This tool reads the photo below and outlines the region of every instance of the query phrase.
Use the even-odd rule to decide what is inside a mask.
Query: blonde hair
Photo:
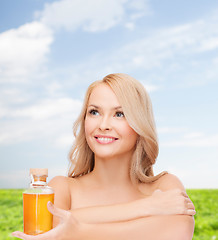
[[[151,101],[147,92],[142,84],[132,77],[126,74],[120,73],[116,73],[114,74],[110,74],[103,78],[102,80],[92,83],[87,90],[81,112],[73,127],[73,130],[75,138],[75,142],[69,155],[70,161],[70,166],[68,174],[69,177],[76,177],[84,175],[92,171],[94,167],[94,154],[88,145],[85,136],[84,120],[85,120],[88,102],[93,89],[100,84],[106,84],[111,87],[118,99],[118,100],[122,107],[126,119],[130,126],[138,135],[136,146],[132,159],[130,169],[130,175],[131,181],[135,184],[142,182],[153,182],[166,173],[165,171],[154,177],[153,169],[153,165],[156,161],[158,155],[159,149],[157,136]]]

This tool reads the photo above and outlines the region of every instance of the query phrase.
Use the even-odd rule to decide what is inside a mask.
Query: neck
[[[94,168],[92,172],[92,175],[96,182],[103,187],[108,186],[106,187],[112,186],[110,187],[114,187],[118,185],[129,185],[131,182],[129,174],[129,168],[131,157],[119,157],[119,156],[112,158],[100,158],[96,156],[95,159],[95,164]]]

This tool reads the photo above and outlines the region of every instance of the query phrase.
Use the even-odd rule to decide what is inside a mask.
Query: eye
[[[95,109],[91,109],[90,111],[89,109],[89,114],[94,116],[98,116],[99,114],[99,112]]]
[[[115,116],[120,118],[124,117],[124,113],[120,111],[118,112],[117,113],[116,111]]]

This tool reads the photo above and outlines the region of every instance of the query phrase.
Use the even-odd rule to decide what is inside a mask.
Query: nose
[[[109,117],[105,116],[103,117],[102,117],[99,124],[99,128],[101,131],[110,130],[111,129],[111,125]]]

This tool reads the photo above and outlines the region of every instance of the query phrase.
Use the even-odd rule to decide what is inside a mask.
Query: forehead
[[[105,105],[109,106],[112,105],[112,106],[116,105],[116,106],[120,105],[118,100],[115,94],[111,88],[107,85],[102,83],[95,87],[91,93],[88,103],[89,104],[95,104],[100,106],[102,105],[106,106]]]

